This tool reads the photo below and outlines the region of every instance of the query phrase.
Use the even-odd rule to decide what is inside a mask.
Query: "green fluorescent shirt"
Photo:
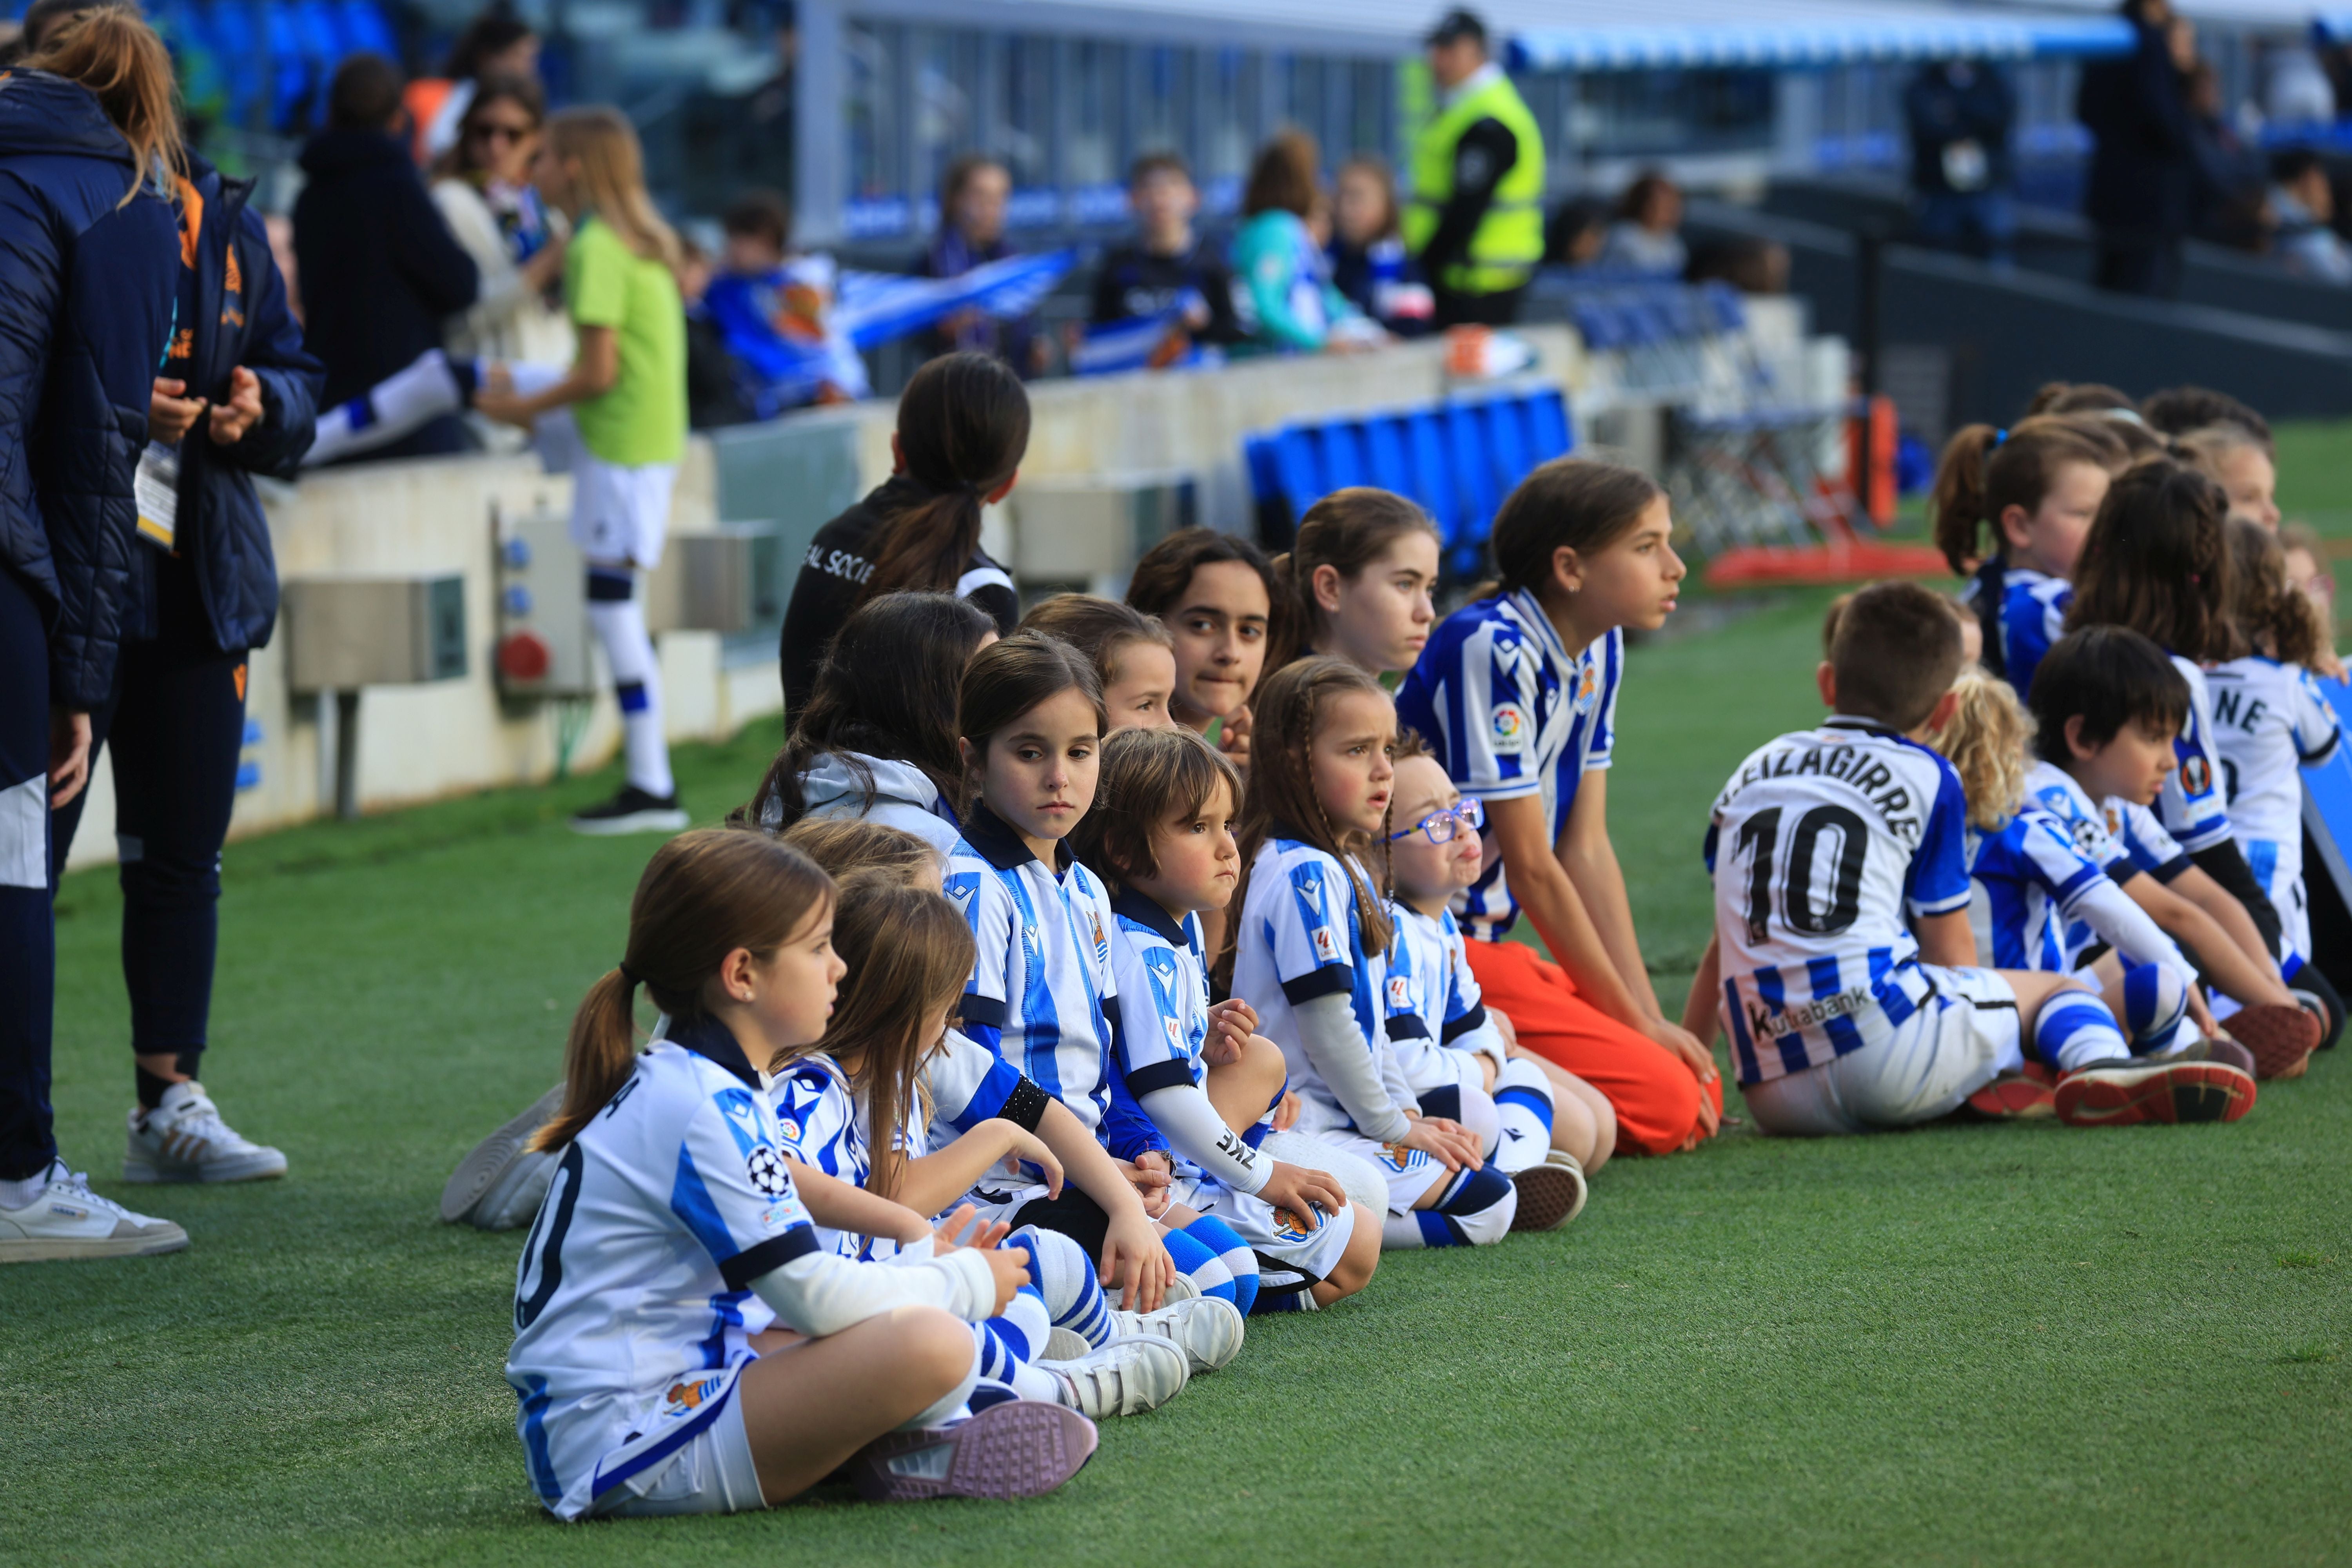
[[[688,425],[684,310],[674,276],[663,262],[637,258],[605,222],[590,216],[575,232],[565,258],[565,289],[572,319],[577,327],[611,327],[618,339],[618,377],[610,391],[573,405],[582,441],[591,455],[622,468],[672,463],[681,460]]]

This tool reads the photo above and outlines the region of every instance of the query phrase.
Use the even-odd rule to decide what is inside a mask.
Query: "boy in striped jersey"
[[[1818,684],[1834,716],[1820,728],[1782,736],[1751,754],[1717,796],[1705,848],[1717,889],[1717,929],[1695,984],[1688,1024],[1706,1038],[1723,1007],[1746,1101],[1766,1131],[1792,1135],[1858,1132],[1944,1117],[2002,1072],[2021,1070],[2028,1049],[2059,1078],[2058,1114],[2077,1125],[2236,1119],[2253,1102],[2252,1079],[2220,1062],[2135,1061],[2111,1013],[2096,996],[2063,974],[1979,969],[1969,919],[1965,792],[1950,763],[1921,742],[1950,717],[1962,647],[1958,626],[1932,593],[1898,582],[1858,593],[1843,616]]]

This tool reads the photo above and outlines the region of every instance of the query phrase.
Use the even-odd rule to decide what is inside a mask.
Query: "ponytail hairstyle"
[[[2105,384],[2050,382],[2039,388],[2022,414],[2021,419],[2045,415],[2079,414],[2109,415],[2137,422],[2142,418],[2134,400],[2116,387]]]
[[[1525,590],[1540,595],[1551,577],[1557,551],[1572,547],[1580,557],[1590,558],[1628,533],[1663,492],[1648,476],[1633,468],[1588,458],[1564,458],[1543,463],[1528,475],[1496,511],[1491,532],[1492,548],[1500,580],[1494,587],[1505,592]]]
[[[1930,499],[1934,542],[1956,574],[1968,574],[1975,563],[2002,552],[2007,542],[1999,520],[2011,505],[2031,513],[2040,509],[2065,464],[2089,464],[2115,475],[2127,460],[2124,443],[2105,426],[2114,423],[2084,416],[2041,416],[2026,418],[2006,432],[1980,423],[1964,426],[1949,439],[1941,457]]]
[[[996,625],[985,612],[949,595],[900,593],[876,599],[853,611],[842,626],[821,665],[804,710],[790,717],[791,735],[751,801],[730,816],[730,822],[780,831],[801,820],[807,809],[799,779],[825,753],[849,753],[849,766],[866,787],[868,807],[874,799],[870,773],[856,754],[907,763],[919,768],[945,799],[954,800],[961,769],[953,731],[957,697],[965,667]]]
[[[655,206],[646,189],[642,147],[635,129],[618,109],[602,105],[564,109],[549,117],[544,128],[548,149],[559,162],[576,161],[584,208],[610,226],[631,252],[640,259],[659,261],[676,274],[686,258],[680,239]]]
[[[1074,854],[1117,896],[1135,878],[1159,875],[1153,839],[1162,824],[1181,812],[1190,816],[1204,811],[1222,788],[1238,816],[1244,795],[1243,779],[1234,765],[1202,736],[1183,727],[1121,730],[1104,742],[1096,803],[1082,817],[1069,837]]]
[[[803,818],[781,836],[782,841],[805,854],[845,889],[862,880],[877,880],[896,886],[938,889],[946,865],[939,850],[911,832],[868,820],[845,817]]]
[[[675,1021],[692,1022],[703,1017],[702,989],[731,951],[743,947],[762,960],[831,909],[835,895],[833,881],[806,855],[761,835],[722,828],[689,831],[667,841],[653,854],[632,899],[628,943],[620,965],[597,980],[575,1015],[566,1048],[564,1093],[561,1110],[530,1140],[535,1150],[553,1151],[566,1144],[618,1093],[635,1068],[634,998],[640,984],[653,1005]]]
[[[1437,527],[1416,503],[1402,496],[1371,487],[1349,487],[1330,493],[1310,506],[1301,520],[1291,551],[1275,558],[1271,566],[1285,600],[1282,643],[1269,650],[1268,668],[1278,668],[1310,651],[1328,629],[1328,617],[1316,597],[1314,581],[1320,567],[1332,566],[1343,579],[1355,580],[1400,538],[1417,531],[1439,541]]]
[[[1087,594],[1059,594],[1036,605],[1022,621],[1020,629],[1055,637],[1073,645],[1091,660],[1105,689],[1115,681],[1122,652],[1132,645],[1148,644],[1172,650],[1172,639],[1159,617],[1120,602]]]
[[[127,205],[143,184],[161,176],[161,190],[169,191],[190,176],[181,127],[176,76],[168,52],[134,0],[103,0],[66,18],[46,33],[37,50],[20,63],[23,69],[45,71],[75,82],[90,92],[128,144],[137,172],[117,206]]]
[[[2231,566],[2229,610],[2238,629],[2258,651],[2284,664],[2309,666],[2332,642],[2325,614],[2311,595],[2290,584],[2286,578],[2285,546],[2280,537],[2251,520],[2234,519],[2225,524]]]
[[[1950,689],[1959,700],[1945,727],[1930,735],[1928,743],[1950,761],[1963,785],[1969,826],[1989,832],[2000,830],[2022,805],[2033,724],[2012,689],[2005,682],[1980,670],[1966,670]]]
[[[2231,558],[2224,530],[2229,503],[2221,487],[2206,475],[2170,458],[2151,458],[2128,469],[2114,482],[2085,540],[2074,579],[2075,595],[2067,621],[2069,629],[2105,625],[2137,630],[2172,654],[2200,661],[2234,658],[2241,647],[2227,613],[2231,599]]]
[[[1254,706],[1256,740],[1242,807],[1239,847],[1243,869],[1229,908],[1237,912],[1228,931],[1237,931],[1257,854],[1266,842],[1278,837],[1303,842],[1338,859],[1348,877],[1357,902],[1359,935],[1368,952],[1386,951],[1393,932],[1382,891],[1370,886],[1358,857],[1374,848],[1360,834],[1336,830],[1313,789],[1310,748],[1333,698],[1359,691],[1391,700],[1377,679],[1349,660],[1335,656],[1312,656],[1286,665],[1265,679]],[[1218,963],[1223,983],[1229,987],[1234,952],[1232,935]],[[1383,889],[1390,881],[1385,832],[1380,846]]]
[[[842,889],[834,930],[834,948],[848,968],[823,1041],[808,1049],[856,1059],[849,1077],[852,1091],[864,1111],[871,1166],[866,1190],[887,1199],[895,1197],[907,1159],[898,1133],[911,1106],[929,1122],[930,1107],[919,1083],[920,1068],[940,1037],[923,1031],[928,1019],[954,1008],[971,973],[976,950],[971,927],[955,906],[936,891],[869,877],[854,879]],[[779,1071],[793,1058],[787,1056],[771,1067]]]
[[[895,591],[951,592],[979,543],[984,499],[1012,482],[1026,452],[1031,432],[1031,410],[1025,389],[1014,371],[995,356],[966,351],[932,359],[915,373],[901,395],[897,418],[897,443],[904,474],[926,493],[884,518],[870,552],[873,567],[861,590],[859,603]]]
[[[983,649],[972,658],[963,675],[956,712],[955,735],[971,748],[957,802],[960,816],[976,796],[992,739],[1036,706],[1066,690],[1076,689],[1086,697],[1095,712],[1097,736],[1108,728],[1100,683],[1091,661],[1077,648],[1060,638],[1032,630],[1020,630]]]

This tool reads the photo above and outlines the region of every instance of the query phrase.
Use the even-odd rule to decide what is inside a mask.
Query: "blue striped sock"
[[[1190,1279],[1203,1295],[1217,1295],[1232,1302],[1235,1297],[1233,1277],[1229,1268],[1209,1244],[1183,1231],[1171,1231],[1161,1237],[1179,1272]]]
[[[2142,1055],[2164,1054],[2175,1046],[2186,1012],[2188,990],[2180,975],[2168,964],[2151,963],[2130,966],[2124,974],[2123,988],[2125,1020],[2134,1052]]]
[[[1227,1298],[1245,1315],[1259,1294],[1258,1266],[1254,1249],[1226,1225],[1213,1216],[1202,1215],[1184,1228],[1184,1234],[1208,1246],[1224,1266],[1230,1277],[1232,1294]]]
[[[1070,1330],[1097,1347],[1111,1335],[1109,1310],[1092,1264],[1077,1243],[1062,1233],[1044,1230],[1033,1226],[1013,1232],[1004,1245],[1019,1247],[1028,1255],[1031,1276],[1048,1309],[1051,1326]]]
[[[2129,1056],[2123,1033],[2104,1001],[2085,992],[2069,991],[2058,993],[2042,1005],[2032,1030],[2033,1053],[2046,1065],[2060,1073],[2072,1072],[2099,1061],[2126,1058]]]

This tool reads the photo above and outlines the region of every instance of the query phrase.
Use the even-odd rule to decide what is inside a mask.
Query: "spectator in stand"
[[[1160,152],[1139,156],[1130,169],[1129,196],[1137,222],[1136,239],[1108,253],[1097,276],[1089,317],[1090,326],[1100,327],[1148,318],[1166,318],[1176,331],[1162,352],[1171,361],[1193,342],[1229,346],[1244,337],[1234,307],[1233,277],[1218,247],[1203,241],[1193,227],[1201,200],[1185,162],[1174,153]]]
[[[1746,295],[1771,296],[1788,293],[1791,259],[1787,247],[1779,242],[1754,236],[1734,236],[1704,243],[1694,249],[1683,279],[1693,285],[1715,281],[1727,283]]]
[[[381,56],[362,53],[349,58],[336,72],[329,96],[329,127],[305,146],[299,162],[309,179],[295,205],[295,236],[309,350],[327,367],[323,407],[354,399],[441,346],[445,318],[473,308],[479,295],[480,270],[455,238],[411,164],[402,140],[401,78],[396,67]],[[366,453],[376,458],[453,453],[468,447],[460,417],[444,413],[398,441]]]
[[[976,153],[961,155],[950,163],[941,179],[939,195],[940,229],[930,246],[916,260],[913,270],[920,277],[952,279],[1017,253],[1004,237],[1012,177],[1004,165],[990,156]],[[1007,321],[994,318],[974,308],[953,312],[923,336],[929,355],[968,351],[990,353],[1005,361],[1025,378],[1042,374],[1048,366],[1050,347],[1034,315]]]
[[[2352,284],[2352,251],[2333,226],[2336,212],[2335,194],[2326,166],[2317,153],[2306,148],[2279,152],[2272,160],[2268,206],[2276,225],[2273,248],[2290,272],[2314,280],[2336,284]]]
[[[1611,210],[1607,204],[1593,198],[1579,196],[1569,199],[1552,216],[1546,230],[1545,258],[1546,264],[1580,269],[1597,264],[1606,245]]]
[[[2095,140],[2084,197],[2085,214],[2099,233],[2095,282],[2102,289],[2168,299],[2179,291],[2183,239],[2188,230],[2197,187],[2194,143],[2186,94],[2187,74],[2195,65],[2193,37],[2176,27],[2168,0],[2124,0],[2120,13],[2135,30],[2136,47],[2128,56],[2086,61],[2082,68],[2076,103],[2077,117]]]
[[[1687,251],[1679,233],[1684,204],[1680,187],[1664,173],[1654,170],[1640,174],[1622,197],[1596,262],[1599,268],[1679,278],[1687,265]]]
[[[792,216],[787,200],[775,191],[751,190],[739,196],[723,214],[724,251],[703,303],[706,315],[720,331],[753,416],[764,419],[795,407],[856,401],[872,395],[865,365],[852,342],[833,321],[837,270],[829,255],[793,255],[790,248]]]
[[[544,120],[544,92],[531,78],[508,76],[484,79],[466,109],[457,143],[443,162],[430,193],[455,238],[475,262],[480,281],[475,304],[446,323],[448,351],[455,357],[562,367],[572,363],[576,342],[560,298],[565,247],[563,238],[529,178]]]
[[[1319,152],[1314,140],[1297,131],[1285,131],[1269,141],[1254,163],[1244,195],[1244,222],[1233,244],[1234,268],[1241,284],[1234,296],[1252,347],[1264,351],[1317,352],[1329,346],[1344,347],[1378,331],[1331,283],[1327,258],[1308,222],[1318,207]]]
[[[751,422],[757,417],[743,395],[740,372],[727,346],[725,331],[708,311],[707,296],[715,276],[710,254],[682,236],[678,286],[685,314],[685,348],[688,426],[691,430],[711,430]]]
[[[1333,209],[1333,233],[1328,247],[1334,286],[1360,311],[1396,336],[1410,337],[1427,333],[1433,325],[1434,298],[1403,244],[1394,176],[1385,161],[1374,155],[1358,155],[1341,166],[1337,178]]]
[[[2007,265],[2013,260],[2016,226],[2011,138],[2016,113],[2016,94],[2005,72],[1987,64],[1952,59],[1922,66],[1905,90],[1904,110],[1911,145],[1911,181],[1916,232],[1926,244]]]
[[[434,164],[456,148],[468,107],[480,84],[492,78],[519,77],[536,81],[541,42],[536,32],[502,2],[480,13],[460,36],[444,67],[442,79],[413,82],[403,97],[415,129],[415,156],[420,163]]]
[[[2227,116],[2219,73],[2210,60],[2198,58],[2188,75],[2186,89],[2198,188],[2192,207],[2191,232],[2200,237],[2243,250],[2259,251],[2268,247],[2272,218],[2264,205],[2265,169],[2258,150],[2249,147]]]

